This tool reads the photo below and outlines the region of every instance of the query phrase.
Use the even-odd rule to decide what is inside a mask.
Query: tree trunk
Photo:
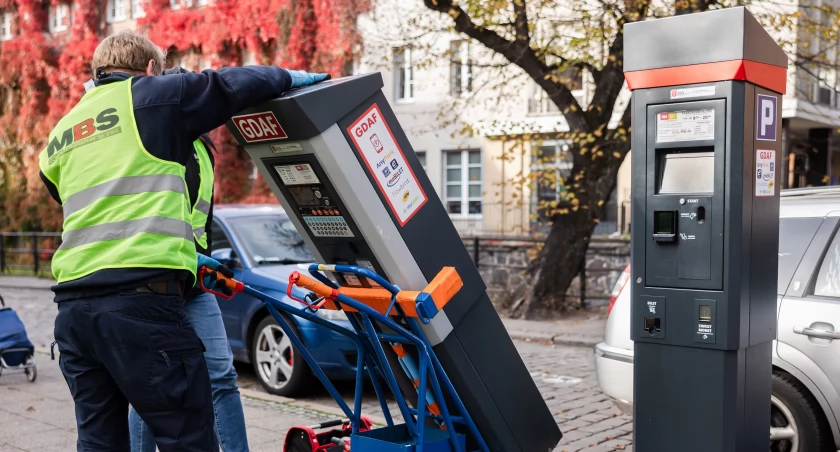
[[[585,263],[586,253],[595,228],[601,219],[605,218],[607,202],[615,189],[619,167],[630,148],[628,141],[616,139],[617,133],[587,144],[575,143],[569,150],[574,161],[573,168],[564,182],[568,195],[563,205],[554,209],[551,218],[553,223],[545,242],[537,257],[531,262],[528,271],[533,278],[533,285],[525,297],[521,307],[513,315],[521,314],[525,318],[542,319],[554,317],[573,307],[566,294],[570,285]]]
[[[555,317],[560,313],[568,310],[570,306],[566,297],[566,293],[571,283],[578,273],[585,258],[590,239],[596,224],[590,211],[581,209],[562,216],[555,221],[539,254],[532,264],[532,272],[535,283],[527,295],[522,307],[522,317],[528,319],[542,319]]]

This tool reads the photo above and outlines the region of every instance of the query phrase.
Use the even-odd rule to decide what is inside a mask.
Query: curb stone
[[[521,341],[542,343],[549,342],[559,345],[582,347],[594,347],[604,339],[593,336],[587,336],[573,335],[569,336],[561,335],[557,335],[553,336],[545,333],[532,333],[520,331],[510,331],[509,334],[512,339]]]

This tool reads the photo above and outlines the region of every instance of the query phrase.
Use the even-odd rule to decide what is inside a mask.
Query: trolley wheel
[[[307,363],[299,357],[290,340],[272,317],[268,316],[262,319],[255,330],[251,348],[251,360],[258,379],[265,390],[271,394],[287,397],[294,397],[305,393],[310,387],[310,372]],[[301,336],[294,323],[284,317],[298,338]]]
[[[284,452],[314,452],[311,441],[302,431],[296,434],[291,436],[287,439],[285,446]]]
[[[27,364],[31,364],[32,367],[25,368],[24,372],[27,378],[30,382],[34,382],[37,378],[37,368],[33,359],[31,357],[27,359]]]

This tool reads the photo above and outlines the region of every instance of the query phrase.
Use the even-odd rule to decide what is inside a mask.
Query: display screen
[[[659,173],[660,180],[658,194],[683,194],[714,193],[714,152],[691,152],[689,153],[671,153],[665,154],[659,163],[661,167]]]
[[[654,215],[654,234],[675,234],[675,211],[655,211]]]
[[[316,195],[316,192],[319,187],[315,186],[289,186],[288,188],[298,206],[315,206],[320,205],[319,199]]]

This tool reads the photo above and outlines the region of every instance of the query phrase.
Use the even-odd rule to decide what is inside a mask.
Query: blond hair
[[[155,60],[154,75],[159,75],[163,67],[166,53],[145,36],[130,30],[125,30],[104,39],[95,50],[92,61],[92,70],[95,78],[99,70],[107,72],[115,70],[123,70],[144,73],[150,60]]]

